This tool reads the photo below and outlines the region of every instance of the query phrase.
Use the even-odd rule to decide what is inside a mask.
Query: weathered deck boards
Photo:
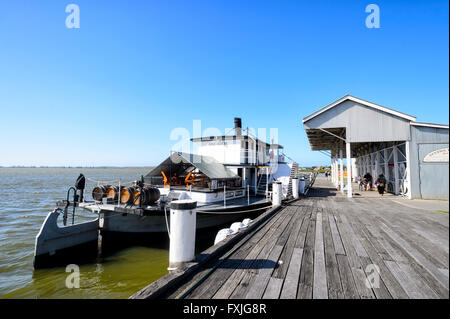
[[[247,242],[243,237],[244,244],[201,267],[197,273],[173,287],[162,297],[171,298],[280,298],[286,299],[307,298],[351,299],[356,298],[449,298],[448,258],[449,246],[449,236],[448,215],[412,208],[398,203],[401,199],[392,196],[383,198],[363,197],[348,199],[337,192],[325,178],[318,177],[313,188],[309,192],[309,197],[290,203],[272,216],[266,224],[254,230]]]

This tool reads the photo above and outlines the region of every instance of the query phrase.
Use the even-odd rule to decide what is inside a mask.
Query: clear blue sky
[[[268,1],[256,0],[126,1],[17,1],[0,1],[0,165],[155,165],[166,156],[175,141],[170,141],[170,131],[178,126],[192,130],[192,120],[201,119],[204,127],[217,127],[223,131],[233,125],[233,116],[243,117],[243,127],[278,127],[279,142],[285,146],[287,154],[303,165],[329,164],[329,159],[318,152],[311,152],[301,121],[303,117],[348,93],[418,117],[418,121],[448,123],[449,111],[449,19],[448,1]],[[381,29],[367,29],[365,6],[371,3],[379,4],[381,14]],[[71,2],[80,6],[80,29],[68,29],[65,25],[66,15],[65,8]]]

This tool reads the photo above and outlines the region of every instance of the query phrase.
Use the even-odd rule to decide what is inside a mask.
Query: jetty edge
[[[136,293],[129,297],[129,299],[158,299],[171,289],[178,285],[189,276],[193,274],[203,266],[212,260],[220,258],[228,252],[242,239],[253,232],[259,227],[264,225],[266,221],[270,220],[276,213],[280,211],[282,207],[300,199],[292,199],[269,209],[254,220],[245,228],[241,228],[237,233],[227,237],[223,240],[205,250],[196,256],[196,260],[193,262],[185,263],[183,268],[179,268],[158,279]]]

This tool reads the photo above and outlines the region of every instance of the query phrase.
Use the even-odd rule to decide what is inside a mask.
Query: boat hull
[[[33,264],[34,268],[43,268],[51,265],[62,264],[66,263],[66,257],[76,255],[76,252],[82,252],[86,258],[89,253],[96,254],[98,243],[98,238],[99,222],[98,217],[94,220],[73,225],[64,226],[60,227],[57,223],[58,218],[61,214],[56,210],[48,214],[35,240],[35,251]]]
[[[100,227],[103,232],[134,233],[167,233],[166,218],[164,211],[158,213],[154,212],[151,216],[141,216],[133,214],[121,214],[111,211],[102,211],[100,217]],[[237,221],[241,221],[245,218],[254,218],[268,208],[272,204],[268,203],[259,203],[261,204],[244,207],[231,207],[227,209],[218,209],[202,210],[198,207],[197,214],[197,229],[204,229],[229,224]],[[170,226],[170,214],[167,214],[167,222]]]

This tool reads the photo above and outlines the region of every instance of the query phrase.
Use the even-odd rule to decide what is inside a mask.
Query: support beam
[[[381,173],[380,166],[380,151],[378,150],[376,151],[375,160],[375,173],[374,180],[376,180],[380,174]]]
[[[331,180],[332,182],[334,177],[333,174],[333,158],[331,154],[330,155],[330,161],[331,165],[330,163],[331,171]]]
[[[372,154],[371,152],[369,156],[370,158],[370,173],[374,179],[376,173],[375,170],[376,165],[375,164],[375,155],[372,151]]]
[[[363,157],[363,170],[362,175],[364,176],[368,171],[367,159],[367,155],[366,153]]]
[[[362,162],[362,157],[359,157],[358,160],[358,172],[357,170],[358,175],[362,175],[361,176],[363,175]]]
[[[393,148],[393,152],[394,170],[394,192],[397,196],[399,193],[399,174],[398,155],[398,149],[397,145],[394,145]]]
[[[370,155],[369,151],[367,151],[366,160],[366,172],[364,173],[368,173],[372,174],[370,166]]]
[[[389,160],[389,153],[387,148],[386,148],[382,151],[384,151],[383,158],[384,156],[384,167],[385,177],[387,182],[386,189],[387,191],[387,186],[389,182],[390,178],[389,169],[389,164],[388,166]]]
[[[339,139],[345,142],[346,140],[342,137],[332,133],[324,129],[320,128],[318,129],[320,130]],[[322,137],[321,139],[323,139]]]
[[[331,180],[334,185],[335,176],[334,165],[334,156],[331,156]]]
[[[331,159],[331,180],[334,185],[335,178],[334,161],[334,157],[332,154]]]
[[[334,186],[336,186],[336,156],[333,156],[333,179],[332,181]]]
[[[344,192],[343,188],[344,184],[343,160],[343,151],[341,147],[339,150],[339,152],[340,176],[340,181],[339,179],[341,193],[343,194]]]
[[[351,144],[350,142],[346,142],[346,146],[347,166],[347,197],[351,198],[352,196],[352,180],[351,176],[352,171],[351,154]]]
[[[337,159],[336,154],[333,158],[333,183],[336,188],[337,186]]]
[[[406,157],[406,176],[407,180],[403,183],[406,184],[407,190],[407,195],[409,199],[412,199],[411,185],[411,173],[410,154],[410,141],[406,141],[405,147]]]

